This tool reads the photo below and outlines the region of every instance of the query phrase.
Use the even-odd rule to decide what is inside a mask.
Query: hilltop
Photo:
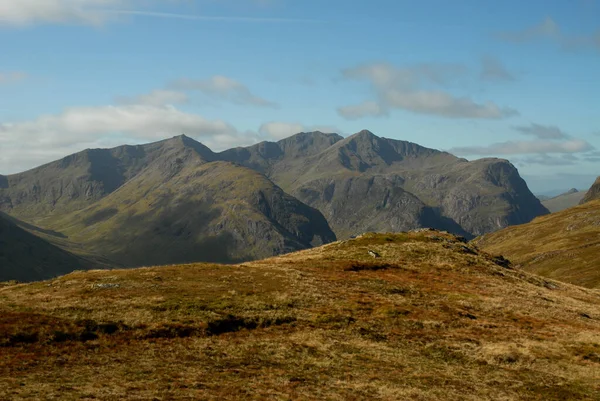
[[[548,277],[592,288],[600,288],[600,221],[600,200],[591,200],[581,205],[535,219],[530,223],[512,227],[478,238],[474,242],[483,249],[490,252],[502,254],[525,270]]]
[[[541,278],[515,268],[502,258],[492,256],[447,233],[428,230],[401,234],[367,234],[357,238],[264,260],[236,265],[198,264],[123,270],[76,272],[47,282],[6,286],[0,289],[0,398],[129,399],[363,399],[480,400],[484,399],[531,400],[599,399],[600,395],[600,296],[599,292]]]

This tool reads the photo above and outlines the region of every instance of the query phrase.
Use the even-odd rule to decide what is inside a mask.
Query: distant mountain
[[[585,196],[581,201],[581,204],[594,200],[600,199],[600,175],[588,191]]]
[[[234,149],[220,153],[218,157],[250,167],[264,173],[287,192],[323,212],[339,239],[367,231],[400,231],[420,227],[432,227],[472,236],[493,231],[514,224],[521,224],[548,212],[529,190],[516,169],[508,161],[499,159],[483,159],[470,162],[447,153],[423,147],[409,142],[377,137],[369,131],[362,131],[346,139],[336,134],[302,133],[275,143],[266,142],[246,148]]]
[[[591,200],[581,205],[538,218],[527,224],[512,227],[477,238],[474,242],[485,251],[503,255],[526,270],[540,275],[592,288],[600,288],[600,219],[600,200]]]
[[[547,199],[542,201],[542,204],[552,213],[564,210],[571,207],[578,205],[585,195],[587,193],[584,191],[580,191],[574,188],[566,192],[555,197]]]
[[[368,231],[387,232],[432,227],[471,237],[515,224],[521,224],[548,212],[531,193],[513,165],[502,159],[483,159],[470,162],[447,153],[408,142],[377,137],[367,130],[346,138],[318,132],[301,133],[277,142],[267,142],[217,153],[184,135],[145,145],[87,150],[23,173],[0,178],[0,210],[28,224],[65,236],[60,242],[52,235],[48,239],[79,255],[107,258],[118,265],[135,266],[206,261],[227,263],[265,257],[307,248]]]
[[[108,150],[88,150],[28,172],[7,177],[8,186],[0,191],[0,208],[12,215],[66,235],[71,242],[81,245],[86,252],[100,254],[117,263],[127,266],[135,266],[205,261],[226,263],[270,256],[330,242],[336,239],[324,217],[317,211],[285,193],[263,175],[245,167],[217,160],[216,155],[202,144],[184,136],[147,145],[125,146]]]
[[[0,214],[0,281],[18,280],[22,282],[42,280],[69,273],[75,270],[82,270],[92,267],[92,263],[73,255],[20,228],[4,215]]]

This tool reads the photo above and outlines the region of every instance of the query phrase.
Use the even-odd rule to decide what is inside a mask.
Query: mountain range
[[[471,161],[409,142],[378,137],[369,131],[362,131],[349,137],[318,132],[301,133],[277,142],[266,142],[216,153],[200,143],[183,135],[151,144],[103,149],[89,149],[23,173],[0,177],[0,210],[24,223],[58,235],[45,235],[45,239],[81,257],[107,258],[116,265],[129,267],[202,261],[232,263],[304,249],[367,232],[399,232],[421,227],[432,227],[471,237],[529,221],[548,212],[529,190],[515,167],[504,159],[484,159]]]

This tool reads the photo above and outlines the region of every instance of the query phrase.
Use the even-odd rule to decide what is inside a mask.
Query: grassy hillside
[[[540,217],[527,224],[507,228],[498,232],[486,235],[475,240],[479,247],[487,251],[502,254],[528,271],[559,280],[568,282],[583,286],[600,288],[600,200],[595,200],[576,207],[546,216]]]
[[[426,231],[405,234],[369,235],[284,256],[235,266],[202,264],[123,270],[79,272],[46,282],[0,288],[0,399],[39,398],[82,399],[295,399],[534,400],[600,399],[600,292],[550,281],[510,267],[503,259],[490,256],[446,233]],[[381,256],[372,259],[369,249]]]

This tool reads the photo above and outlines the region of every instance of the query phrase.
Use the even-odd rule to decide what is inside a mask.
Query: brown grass
[[[490,252],[503,255],[527,271],[551,278],[591,288],[600,288],[600,219],[600,200],[589,202],[579,206],[538,218],[527,224],[512,227],[475,239],[474,243],[483,249]]]
[[[235,266],[201,264],[124,270],[77,272],[48,282],[0,286],[0,399],[162,399],[298,399],[533,400],[600,399],[600,292],[558,283],[512,268],[449,235],[437,232],[389,235],[369,235],[271,259]],[[367,250],[373,249],[382,256],[373,260]]]

